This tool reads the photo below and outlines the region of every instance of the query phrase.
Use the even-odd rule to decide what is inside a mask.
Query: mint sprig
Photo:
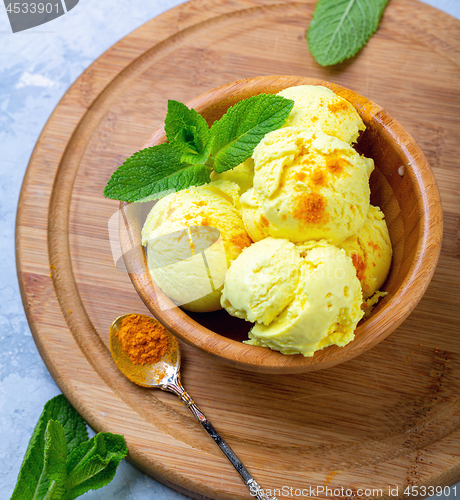
[[[229,108],[226,114],[209,128],[204,118],[194,110],[177,101],[168,101],[168,110],[165,122],[165,130],[168,143],[146,148],[136,153],[125,161],[112,175],[105,188],[104,195],[109,198],[131,202],[138,201],[147,201],[161,197],[170,192],[204,184],[210,182],[211,168],[219,173],[233,168],[251,156],[255,147],[266,134],[282,126],[285,122],[294,105],[293,101],[276,95],[268,94],[261,94],[242,101]]]
[[[45,434],[48,422],[52,420],[56,421],[63,427],[68,449],[72,449],[88,439],[86,427],[84,422],[78,414],[67,402],[63,396],[58,396],[47,402],[34,430],[27,449],[18,477],[18,481],[11,500],[25,500],[33,497],[37,494],[40,495],[48,490],[49,480],[43,473],[45,458]],[[43,498],[42,495],[35,498]]]
[[[318,0],[313,15],[307,34],[307,39],[310,51],[318,63],[323,66],[327,66],[337,64],[354,55],[364,46],[377,29],[386,6],[389,0]]]
[[[47,402],[33,432],[18,476],[18,480],[11,500],[72,500],[92,489],[97,489],[109,483],[113,478],[119,463],[128,453],[123,436],[107,433],[100,433],[88,441],[86,424],[64,397],[60,395]]]

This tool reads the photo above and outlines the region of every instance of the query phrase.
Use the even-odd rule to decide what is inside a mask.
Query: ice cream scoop
[[[364,131],[366,128],[363,121],[352,104],[329,89],[325,87],[316,85],[303,85],[286,88],[277,94],[294,101],[294,106],[285,124],[286,127],[291,126],[296,126],[322,132],[342,140],[350,144],[354,143],[358,138],[360,131]]]
[[[253,322],[258,322],[268,325],[293,300],[300,276],[300,269],[302,262],[299,252],[294,244],[285,239],[269,237],[243,250],[242,254],[230,266],[231,271],[226,278],[221,300],[222,306],[232,315]]]
[[[350,256],[357,271],[357,276],[361,283],[364,299],[370,297],[382,286],[386,279],[390,268],[392,256],[392,247],[388,230],[383,214],[379,207],[370,205],[364,226],[359,230],[357,234],[346,240],[339,245]]]
[[[285,127],[267,134],[255,149],[253,156],[255,164],[254,187],[242,195],[240,199],[244,223],[249,234],[254,241],[258,241],[269,236],[288,239],[294,242],[325,239],[334,244],[338,244],[353,235],[364,225],[369,207],[370,201],[369,177],[374,167],[373,161],[360,155],[347,143],[323,133],[295,127]]]
[[[354,338],[354,331],[363,314],[361,307],[363,301],[361,287],[351,258],[341,249],[324,241],[317,242],[313,241],[291,247],[287,241],[284,245],[274,238],[268,238],[254,244],[246,250],[233,262],[228,271],[223,293],[223,306],[231,314],[247,318],[256,318],[255,323],[249,334],[248,344],[267,347],[279,351],[284,354],[295,354],[300,353],[308,357],[318,350],[333,344],[343,347]],[[298,274],[295,289],[278,295],[276,288],[279,284],[279,278],[276,273],[277,268],[281,275],[289,270],[290,265],[279,264],[290,255],[291,250],[296,252],[296,257],[291,257],[292,263],[298,265]],[[267,296],[272,302],[281,297],[286,298],[285,302],[272,310],[271,321],[261,313],[260,302]],[[256,297],[243,305],[234,292],[237,284],[246,288],[245,294]],[[272,253],[280,252],[279,261],[273,262],[267,258],[260,261],[253,256],[260,249],[262,255],[268,256]],[[240,270],[245,270],[245,275],[253,275],[246,282]]]
[[[221,173],[217,173],[213,171],[211,174],[211,180],[214,181],[220,180],[229,181],[235,183],[239,186],[239,195],[241,195],[251,188],[253,187],[254,167],[254,161],[252,157],[250,157],[239,165],[231,170],[225,171]]]
[[[221,291],[229,263],[237,257],[243,249],[252,243],[244,227],[241,216],[235,205],[238,195],[238,186],[234,183],[223,181],[218,181],[201,186],[189,188],[169,195],[160,200],[152,209],[145,222],[142,232],[142,244],[147,247],[147,261],[150,273],[156,285],[177,304],[188,310],[202,312],[210,312],[221,308],[220,303]]]

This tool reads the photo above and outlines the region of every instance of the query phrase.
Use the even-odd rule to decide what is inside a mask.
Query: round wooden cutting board
[[[362,498],[373,497],[401,497],[408,486],[448,485],[460,480],[460,164],[460,21],[414,0],[391,0],[378,31],[357,57],[331,69],[318,66],[308,51],[305,36],[315,1],[259,0],[193,0],[155,18],[116,44],[83,73],[60,102],[41,135],[27,170],[19,205],[17,224],[17,263],[24,304],[39,351],[64,394],[95,430],[124,434],[130,450],[130,461],[153,477],[195,498],[230,499],[251,498],[244,484],[209,437],[174,395],[135,387],[118,372],[108,350],[108,328],[115,317],[128,312],[147,312],[126,274],[115,267],[109,240],[109,219],[117,216],[118,202],[103,198],[103,189],[112,172],[127,157],[137,150],[164,119],[168,98],[186,102],[205,91],[233,80],[260,75],[291,74],[328,80],[355,90],[381,105],[412,134],[431,163],[442,195],[445,229],[441,259],[429,289],[409,319],[383,342],[355,360],[311,374],[278,376],[243,372],[207,358],[187,345],[182,345],[184,385],[261,485],[280,497],[297,498],[318,487],[340,488]],[[383,492],[361,492],[361,487]]]

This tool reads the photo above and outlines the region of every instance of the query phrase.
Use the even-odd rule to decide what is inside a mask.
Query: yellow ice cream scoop
[[[220,173],[216,173],[214,170],[211,174],[211,180],[214,181],[220,180],[229,181],[235,183],[239,186],[239,194],[241,195],[251,188],[253,187],[254,167],[254,161],[252,157],[251,157],[246,160],[236,167],[230,170]]]
[[[329,135],[296,127],[287,127],[268,133],[255,149],[253,156],[255,163],[254,187],[242,195],[240,199],[244,223],[250,236],[255,242],[269,236],[288,239],[293,242],[325,239],[334,244],[338,244],[356,233],[365,223],[370,201],[369,177],[374,167],[373,161],[360,155],[347,143]]]
[[[142,244],[147,247],[147,261],[150,273],[155,284],[178,305],[190,311],[208,312],[220,309],[220,296],[228,266],[244,249],[252,243],[244,227],[240,213],[234,204],[238,197],[238,186],[234,183],[223,181],[217,181],[202,186],[189,188],[169,195],[163,198],[153,207],[144,224],[142,232]]]
[[[231,265],[227,275],[223,293],[223,305],[229,313],[243,318],[255,320],[255,324],[249,333],[248,344],[267,347],[279,351],[284,354],[301,354],[311,356],[318,350],[333,344],[343,346],[354,339],[354,331],[363,314],[361,306],[363,300],[361,288],[351,258],[346,255],[344,250],[324,241],[316,242],[312,241],[291,247],[288,241],[268,238],[254,244],[243,252]],[[292,275],[296,286],[276,292],[284,275]],[[228,288],[236,287],[237,283],[244,291],[246,299],[243,303],[233,291],[228,292]],[[270,314],[264,317],[263,306],[264,297],[271,301]],[[278,261],[273,263],[269,256],[279,253]],[[260,248],[260,254],[266,257],[259,260],[256,256]],[[242,276],[241,271],[251,278],[246,280]],[[275,301],[283,299],[283,303],[277,305]],[[280,276],[276,272],[276,268],[280,268]],[[297,265],[297,273],[293,268]]]
[[[300,269],[302,261],[298,250],[294,244],[285,239],[266,238],[244,249],[242,253],[231,265],[225,281],[221,299],[222,306],[232,315],[253,322],[259,322],[268,325],[293,300],[300,276]]]
[[[286,127],[291,126],[295,126],[320,131],[351,144],[357,140],[360,132],[365,130],[365,125],[353,105],[327,88],[321,86],[309,85],[304,85],[287,88],[277,94],[294,101],[294,106],[285,124]]]
[[[385,281],[389,271],[392,257],[392,247],[388,230],[383,214],[379,207],[371,205],[368,212],[364,226],[359,230],[357,234],[347,239],[339,245],[351,258],[356,269],[357,276],[361,283],[364,299],[370,297],[382,286]]]
[[[301,276],[294,300],[286,307],[284,311],[267,326],[259,323],[255,324],[249,333],[248,344],[268,347],[286,354],[295,354],[300,353],[306,357],[311,356],[317,351],[331,345],[344,346],[354,338],[354,330],[364,313],[361,309],[362,297],[361,287],[350,258],[340,248],[321,242],[306,252],[301,270]]]

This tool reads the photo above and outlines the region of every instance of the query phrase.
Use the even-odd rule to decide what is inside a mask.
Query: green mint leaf
[[[70,451],[88,439],[86,426],[83,420],[73,408],[63,395],[60,395],[47,402],[34,430],[24,457],[15,489],[10,500],[35,500],[42,499],[48,490],[49,480],[44,473],[45,461],[45,435],[49,420],[54,420],[63,426],[68,449]]]
[[[210,135],[209,128],[206,121],[198,112],[193,109],[189,109],[185,104],[173,100],[169,100],[167,113],[165,121],[165,130],[168,141],[188,156],[181,161],[192,163],[206,163],[207,157],[202,162],[201,157],[205,152]],[[197,156],[200,160],[194,161],[193,156]]]
[[[66,475],[67,445],[64,427],[58,422],[54,420],[50,420],[47,425],[45,433],[45,443],[44,458],[45,464],[44,469],[44,473],[50,480],[57,481],[62,480]]]
[[[323,66],[335,65],[354,55],[362,48],[377,29],[388,0],[318,0],[313,15],[307,34],[307,39],[310,51],[318,63]]]
[[[227,110],[226,114],[212,125],[210,132],[213,140],[211,154],[214,160],[213,168],[218,173],[234,168],[252,155],[254,149],[266,134],[281,127],[285,122],[294,104],[292,100],[286,99],[280,96],[269,94],[260,94],[239,102]]]
[[[203,184],[210,181],[210,168],[204,165],[190,165],[181,161],[182,155],[181,151],[169,143],[146,148],[136,153],[125,161],[112,175],[104,191],[106,197],[130,202],[137,201],[147,201],[162,197],[165,192],[176,191],[195,185]]]
[[[44,468],[43,474],[49,479],[48,490],[42,500],[59,500],[65,492],[65,487],[64,485],[67,474],[66,464],[67,454],[67,445],[64,427],[58,422],[54,420],[50,420],[47,425],[45,433]]]
[[[199,155],[192,152],[182,152],[181,161],[188,164],[206,164],[210,155],[213,141],[211,138],[207,143],[202,154]]]
[[[188,165],[187,167],[156,182],[152,189],[151,193],[147,199],[143,199],[140,201],[145,201],[162,197],[164,193],[175,192],[194,186],[198,186],[210,182],[210,177],[211,169],[207,166],[198,164],[196,165]]]
[[[67,461],[67,468],[66,491],[60,500],[72,500],[85,493],[102,487],[108,484],[113,478],[120,461],[126,456],[128,451],[123,436],[106,433],[100,433],[87,442],[83,443],[70,454]]]

